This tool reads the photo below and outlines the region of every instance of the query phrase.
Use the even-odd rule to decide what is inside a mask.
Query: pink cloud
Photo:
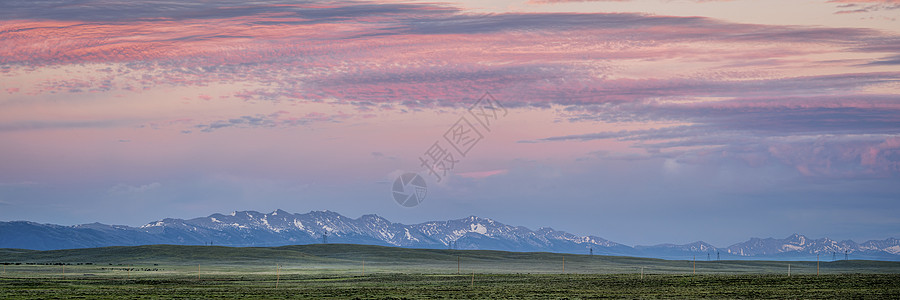
[[[900,161],[888,157],[893,156],[900,155],[900,138],[894,137],[895,138],[890,138],[879,144],[869,147],[860,156],[862,165],[887,171],[900,172]]]
[[[586,13],[527,13],[473,14],[438,5],[371,5],[362,7],[311,4],[261,6],[245,13],[208,15],[202,18],[141,18],[126,22],[94,20],[27,18],[0,22],[0,39],[15,41],[0,46],[0,64],[38,68],[45,66],[107,64],[123,65],[80,76],[42,78],[34,90],[44,93],[74,93],[123,89],[136,92],[166,86],[188,87],[221,84],[236,87],[223,93],[248,102],[332,102],[353,106],[354,114],[305,112],[237,115],[181,125],[204,132],[227,128],[276,128],[372,117],[377,110],[402,111],[464,106],[488,90],[512,109],[524,107],[559,108],[560,118],[572,121],[680,121],[701,124],[690,132],[702,135],[714,129],[742,132],[733,136],[686,141],[682,143],[740,143],[741,134],[752,131],[790,135],[837,130],[859,133],[891,131],[896,124],[890,114],[899,108],[888,91],[899,75],[895,72],[867,72],[865,53],[873,56],[892,51],[897,35],[868,29],[739,24],[705,18],[630,14]],[[758,152],[733,154],[756,164],[771,158]],[[644,147],[657,150],[678,146],[647,142]],[[812,172],[822,168],[816,164],[797,163]],[[656,142],[649,133],[630,138]],[[198,99],[211,100],[212,96],[199,94]],[[850,52],[861,58],[844,59]],[[304,16],[311,9],[318,13]],[[840,2],[856,6],[859,2]]]
[[[886,3],[884,4],[893,3],[900,3],[900,0],[830,0],[827,2],[832,3]]]
[[[566,3],[589,2],[629,2],[633,0],[531,0],[526,3],[531,4],[547,4]]]
[[[895,159],[900,152],[900,139],[894,138],[888,138],[881,142],[869,141],[856,141],[849,139],[822,137],[812,141],[782,143],[771,146],[769,152],[775,158],[788,165],[793,166],[805,176],[845,178],[856,177],[888,177],[900,174],[900,160]]]

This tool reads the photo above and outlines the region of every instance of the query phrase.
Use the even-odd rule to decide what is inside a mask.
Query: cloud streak
[[[290,112],[280,111],[268,115],[264,114],[248,115],[222,120],[217,120],[210,123],[193,125],[194,128],[207,133],[226,128],[272,128],[302,126],[318,122],[340,122],[351,117],[351,115],[342,113],[334,114],[328,114],[316,112],[310,112],[301,116],[290,116]]]

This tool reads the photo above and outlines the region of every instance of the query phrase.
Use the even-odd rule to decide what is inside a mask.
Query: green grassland
[[[681,261],[626,257],[492,251],[413,249],[357,245],[310,245],[257,248],[160,245],[43,251],[0,249],[0,262],[3,266],[0,282],[0,299],[45,299],[49,298],[114,299],[262,298],[275,299],[305,298],[366,299],[484,299],[507,298],[533,299],[662,298],[857,298],[900,299],[900,262],[862,261],[858,260],[826,262],[817,262],[781,261]]]

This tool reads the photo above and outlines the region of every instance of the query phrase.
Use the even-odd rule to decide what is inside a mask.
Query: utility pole
[[[695,274],[696,272],[696,258],[697,257],[693,256],[693,270],[692,274]]]
[[[275,287],[276,289],[278,288],[278,284],[280,280],[280,265],[276,265],[276,283]]]
[[[819,274],[819,254],[817,254],[817,277]]]
[[[459,276],[460,272],[460,256],[456,257],[458,258],[457,261],[457,266],[458,268],[457,273]]]
[[[791,274],[791,266],[792,265],[788,264],[788,275],[790,278]]]
[[[720,253],[721,252],[717,251],[717,261],[721,260],[720,259]]]

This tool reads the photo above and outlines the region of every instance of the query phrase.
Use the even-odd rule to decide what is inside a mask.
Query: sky
[[[317,1],[9,0],[0,2],[0,219],[69,225],[96,222],[137,226],[167,217],[190,218],[241,210],[306,212],[327,209],[353,218],[373,213],[404,224],[478,216],[533,229],[547,227],[632,245],[705,241],[721,247],[756,237],[782,238],[794,233],[856,242],[900,236],[900,21],[900,1],[894,0],[631,0],[569,1],[563,0],[324,2]],[[417,173],[427,182],[427,195],[419,205],[404,208],[394,200],[391,190],[399,174]]]

